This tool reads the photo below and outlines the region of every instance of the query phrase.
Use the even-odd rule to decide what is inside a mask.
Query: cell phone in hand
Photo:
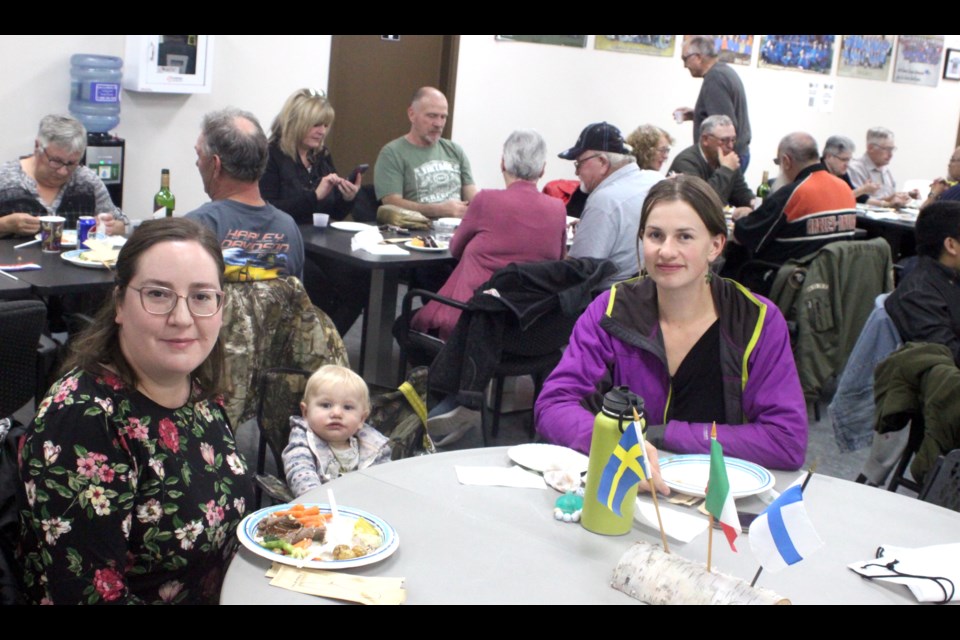
[[[348,180],[352,183],[356,182],[357,177],[365,173],[369,168],[369,164],[364,163],[356,166],[350,174]]]

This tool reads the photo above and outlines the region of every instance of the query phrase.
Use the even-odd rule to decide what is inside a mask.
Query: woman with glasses
[[[314,212],[330,213],[334,219],[341,219],[350,212],[361,182],[361,176],[357,176],[354,182],[338,176],[330,153],[324,143],[334,118],[334,110],[323,92],[305,88],[297,91],[288,98],[271,127],[268,165],[260,182],[261,196],[271,204],[289,214],[300,224],[310,224]]]
[[[49,389],[25,438],[21,456],[21,558],[26,598],[34,603],[217,603],[224,570],[236,547],[235,529],[251,503],[252,487],[223,409],[224,358],[219,336],[222,319],[224,265],[218,243],[209,230],[184,218],[144,222],[119,253],[114,293],[87,332],[79,338],[65,366],[66,373]]]
[[[87,132],[80,122],[69,116],[48,115],[41,120],[33,154],[0,164],[0,235],[34,235],[40,230],[39,215],[60,215],[66,217],[68,228],[74,228],[79,215],[113,214],[113,219],[107,223],[107,233],[122,235],[125,231],[128,220],[113,203],[104,184],[92,170],[79,164],[86,150]]]
[[[644,124],[635,129],[626,139],[626,143],[631,146],[640,168],[659,172],[669,156],[674,140],[665,130],[650,124]]]

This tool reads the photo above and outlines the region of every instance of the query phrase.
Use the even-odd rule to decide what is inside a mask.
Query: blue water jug
[[[120,93],[123,61],[120,57],[89,54],[74,54],[71,58],[71,97],[69,109],[71,114],[83,124],[90,133],[105,133],[119,125],[120,103]]]

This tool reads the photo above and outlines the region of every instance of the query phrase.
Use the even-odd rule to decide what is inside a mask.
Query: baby
[[[363,379],[348,368],[335,365],[326,365],[317,370],[308,380],[300,407],[302,416],[290,416],[291,430],[288,443],[282,455],[288,486],[297,497],[344,473],[391,460],[390,441],[375,429],[364,424],[370,412],[369,392]]]

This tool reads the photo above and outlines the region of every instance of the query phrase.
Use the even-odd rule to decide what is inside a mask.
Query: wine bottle
[[[160,189],[154,197],[154,202],[153,211],[156,212],[161,209],[165,209],[165,217],[172,217],[175,207],[175,197],[169,187],[170,180],[169,169],[162,169],[161,176],[161,184]]]
[[[762,176],[762,180],[756,191],[757,195],[761,200],[765,198],[770,194],[771,188],[769,184],[769,178],[768,171],[764,171]]]

